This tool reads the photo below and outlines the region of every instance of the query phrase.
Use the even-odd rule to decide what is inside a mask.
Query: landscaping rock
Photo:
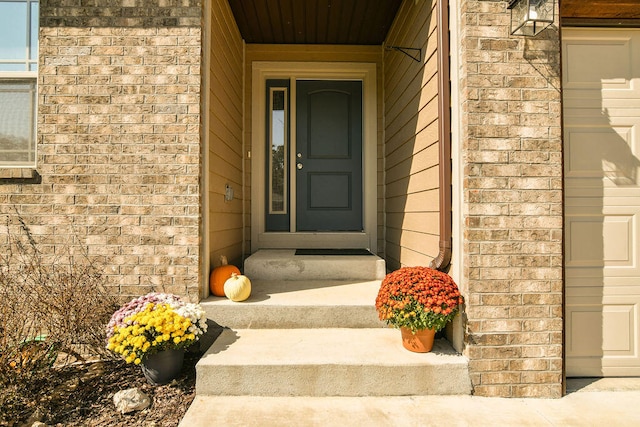
[[[113,400],[117,410],[124,414],[136,411],[140,411],[149,407],[151,402],[149,396],[137,388],[129,388],[131,389],[121,390],[114,395]]]
[[[38,408],[33,413],[23,425],[24,426],[31,427],[35,426],[38,427],[37,423],[41,423],[44,417],[42,410]]]

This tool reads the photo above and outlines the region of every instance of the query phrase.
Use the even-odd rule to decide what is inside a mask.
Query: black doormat
[[[295,255],[343,255],[341,256],[348,255],[373,255],[369,250],[365,249],[296,249]]]

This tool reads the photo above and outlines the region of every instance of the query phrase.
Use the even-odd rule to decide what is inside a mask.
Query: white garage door
[[[640,159],[640,30],[616,29],[563,29],[563,96],[564,102],[566,269],[566,367],[568,376],[627,376],[640,375],[640,312]]]

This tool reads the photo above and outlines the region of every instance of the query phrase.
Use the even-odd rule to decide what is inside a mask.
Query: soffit
[[[229,0],[233,14],[245,43],[276,44],[334,44],[379,45],[384,41],[402,0]]]

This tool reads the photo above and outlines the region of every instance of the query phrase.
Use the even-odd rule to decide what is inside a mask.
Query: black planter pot
[[[184,350],[168,349],[143,358],[141,366],[145,377],[150,384],[155,385],[161,385],[166,384],[179,376],[182,369],[184,358]]]

